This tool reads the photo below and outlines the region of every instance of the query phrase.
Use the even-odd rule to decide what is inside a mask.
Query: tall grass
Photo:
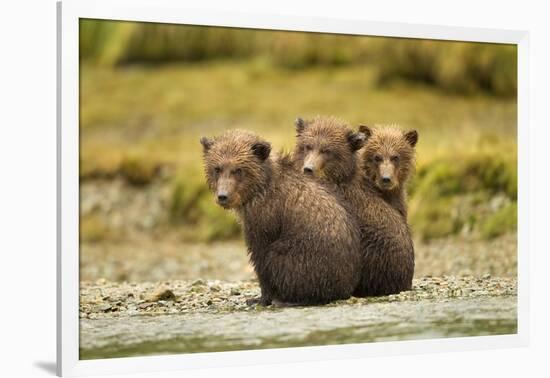
[[[383,64],[379,64],[379,79],[381,83],[400,78],[418,80],[426,83],[435,85],[445,90],[459,93],[472,94],[483,90],[498,95],[511,95],[517,92],[517,47],[510,45],[497,45],[482,43],[449,42],[421,40],[408,40],[398,39],[379,44],[378,56],[384,59]]]
[[[433,85],[452,92],[470,94],[476,91],[484,91],[501,96],[513,96],[517,91],[517,51],[514,45],[504,45],[342,35],[315,33],[291,32],[211,27],[82,19],[80,25],[80,56],[83,62],[109,67],[131,64],[156,64],[170,62],[192,63],[201,61],[225,59],[239,60],[248,59],[262,60],[276,67],[286,69],[302,69],[314,66],[355,65],[372,65],[378,68],[378,81],[381,86],[397,79],[411,80]]]

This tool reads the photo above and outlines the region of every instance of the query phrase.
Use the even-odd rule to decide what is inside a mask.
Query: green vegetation
[[[419,131],[417,172],[410,186],[409,211],[413,233],[419,238],[430,239],[460,234],[491,238],[515,229],[517,224],[516,51],[515,46],[315,34],[84,20],[81,24],[80,116],[81,146],[80,176],[82,181],[122,179],[129,187],[145,189],[158,183],[166,194],[162,227],[174,230],[186,241],[212,241],[239,237],[240,229],[233,214],[218,207],[207,189],[202,170],[200,135],[217,135],[228,128],[252,129],[272,142],[275,148],[290,150],[295,143],[293,121],[297,116],[335,115],[353,124],[396,124]],[[92,242],[110,238],[107,223],[94,211],[82,218],[82,239]]]
[[[516,230],[517,226],[517,202],[512,202],[507,205],[498,210],[498,211],[487,218],[482,224],[481,231],[482,235],[486,238],[492,238],[507,232]]]
[[[453,92],[469,94],[484,91],[500,96],[512,96],[516,94],[517,58],[516,46],[506,45],[406,39],[259,30],[127,22],[84,19],[80,25],[80,56],[83,61],[107,67],[135,64],[182,63],[218,60],[242,61],[256,59],[274,67],[293,70],[318,66],[369,65],[377,68],[377,84],[382,85],[398,79],[403,79],[426,83]]]
[[[452,43],[437,41],[418,40],[414,41],[400,39],[387,43],[381,43],[379,54],[384,57],[383,64],[379,64],[379,83],[385,83],[399,78],[416,80],[431,84],[447,91],[465,94],[476,93],[483,90],[498,95],[504,96],[516,94],[517,88],[517,47],[510,45],[494,46],[496,45],[456,42]]]
[[[496,146],[491,146],[491,150],[485,151],[483,146],[479,146],[480,151],[474,153],[458,154],[451,156],[443,156],[421,165],[412,183],[410,190],[410,219],[415,234],[425,240],[465,232],[475,231],[485,238],[491,238],[513,230],[517,223],[517,155],[513,144],[500,143]]]
[[[186,172],[178,174],[171,185],[170,212],[170,220],[173,225],[181,227],[181,233],[184,240],[210,241],[235,238],[240,234],[240,228],[234,215],[218,206],[214,202],[205,182],[202,171],[191,172],[187,169]]]

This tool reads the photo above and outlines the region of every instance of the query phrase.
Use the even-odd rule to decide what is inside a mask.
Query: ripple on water
[[[375,303],[364,305],[346,305],[331,307],[312,307],[280,309],[222,314],[197,313],[193,314],[87,319],[80,319],[80,359],[88,359],[162,354],[171,354],[290,347],[417,339],[509,334],[517,333],[517,296],[504,296],[463,299],[453,299],[434,301]]]

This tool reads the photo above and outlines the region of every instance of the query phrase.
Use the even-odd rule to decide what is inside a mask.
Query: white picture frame
[[[265,13],[223,12],[185,8],[179,0],[148,1],[144,0],[111,0],[107,2],[81,1],[64,1],[58,3],[58,32],[57,103],[58,126],[57,143],[58,184],[57,287],[57,373],[63,376],[73,376],[178,370],[203,367],[217,367],[313,360],[357,358],[417,353],[428,353],[528,346],[529,324],[529,302],[528,189],[528,78],[529,34],[523,31],[484,29],[374,22],[355,20],[285,16]],[[518,276],[518,326],[516,335],[472,337],[426,340],[260,350],[87,360],[79,361],[79,94],[79,18],[86,18],[169,23],[348,34],[517,44],[518,48]]]

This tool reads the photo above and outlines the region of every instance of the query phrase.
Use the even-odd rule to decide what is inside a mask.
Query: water
[[[334,306],[253,310],[222,314],[197,313],[176,315],[142,316],[95,319],[80,319],[80,359],[86,359],[239,350],[307,346],[434,338],[510,334],[517,333],[517,296],[512,296],[462,299],[431,300]]]

